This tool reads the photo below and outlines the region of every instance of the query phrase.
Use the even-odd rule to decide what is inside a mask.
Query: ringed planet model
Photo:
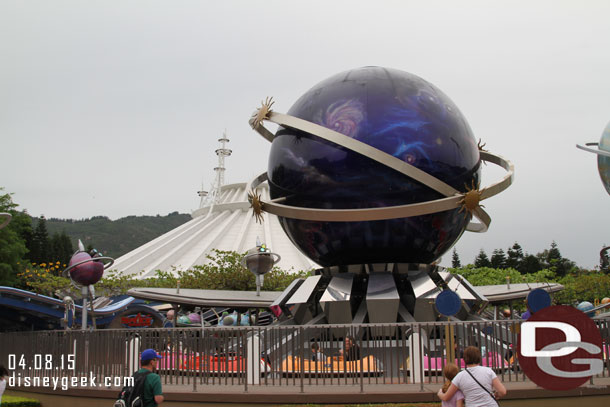
[[[111,267],[115,260],[109,257],[105,257],[95,250],[92,251],[93,256],[85,251],[84,244],[79,240],[78,245],[78,249],[71,258],[68,267],[61,273],[65,277],[69,277],[73,285],[80,290],[83,297],[82,312],[82,319],[81,330],[87,330],[87,301],[90,299],[91,312],[93,316],[94,308],[93,302],[94,298],[94,285],[102,278],[105,268]],[[92,317],[93,326],[95,329],[95,318]]]
[[[609,195],[610,193],[610,121],[606,126],[603,132],[599,143],[586,143],[585,146],[577,145],[577,148],[594,153],[598,155],[598,171],[603,184]],[[596,147],[598,148],[591,148]]]
[[[69,277],[73,283],[75,285],[79,288],[94,285],[102,278],[104,271],[114,263],[114,259],[97,254],[93,257],[85,251],[82,243],[79,239],[79,249],[70,259],[68,267],[64,270],[62,274]]]
[[[380,67],[364,67],[340,73],[319,83],[299,98],[285,115],[272,110],[273,101],[268,97],[250,120],[251,127],[272,143],[267,172],[259,176],[251,185],[250,201],[257,220],[264,211],[277,215],[284,230],[290,239],[304,254],[322,266],[395,262],[430,264],[451,248],[465,231],[485,232],[491,220],[479,202],[503,191],[512,183],[514,168],[509,161],[483,149],[484,145],[477,143],[466,120],[455,104],[440,90],[425,80],[407,72]],[[480,185],[483,161],[502,166],[508,172],[500,181],[486,187]],[[272,200],[263,203],[255,188],[268,179]],[[275,135],[265,128],[264,121],[280,125]]]
[[[260,290],[263,284],[264,275],[270,271],[277,262],[279,262],[281,258],[279,254],[273,253],[271,251],[265,244],[261,243],[257,236],[257,246],[249,250],[239,263],[245,268],[246,268],[254,274],[256,279],[257,296],[260,296]]]

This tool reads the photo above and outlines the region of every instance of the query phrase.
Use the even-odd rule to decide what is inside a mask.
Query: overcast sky
[[[609,1],[311,1],[1,1],[0,6],[0,185],[13,194],[13,200],[34,216],[81,218],[102,215],[115,219],[130,215],[164,215],[175,210],[185,214],[198,207],[197,190],[213,182],[218,140],[226,127],[233,153],[226,161],[226,182],[244,182],[266,170],[270,144],[250,129],[247,119],[265,96],[274,96],[276,111],[286,112],[299,96],[321,80],[345,70],[368,65],[389,67],[411,72],[433,83],[452,99],[466,117],[477,139],[482,138],[489,150],[510,159],[515,164],[515,182],[506,192],[483,202],[493,220],[486,234],[465,233],[456,246],[463,263],[472,262],[480,249],[506,248],[518,241],[527,252],[537,253],[556,241],[563,255],[588,268],[597,265],[602,244],[610,244],[610,198],[599,180],[596,155],[575,149],[576,143],[597,142],[610,118],[610,7]],[[483,168],[483,186],[503,176],[490,165]],[[451,253],[446,254],[443,264],[450,263]]]

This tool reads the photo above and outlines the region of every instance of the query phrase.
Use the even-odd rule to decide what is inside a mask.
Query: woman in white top
[[[8,373],[8,372],[3,365],[0,365],[0,406],[2,401],[2,396],[4,392],[7,385]]]
[[[445,393],[439,394],[442,401],[450,400],[459,389],[464,394],[466,407],[495,407],[499,404],[495,400],[506,395],[506,389],[497,377],[493,370],[487,367],[480,366],[481,360],[481,355],[480,350],[476,347],[471,346],[464,349],[464,360],[466,364],[466,369],[457,374],[453,379],[452,383]]]

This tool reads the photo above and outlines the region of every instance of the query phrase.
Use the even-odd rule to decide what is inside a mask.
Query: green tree
[[[599,267],[602,272],[606,273],[610,273],[610,255],[609,257],[610,246],[603,245],[602,249],[600,252],[600,263]]]
[[[481,249],[477,257],[475,258],[474,265],[476,268],[491,267],[491,263],[487,255],[483,249]]]
[[[31,245],[29,258],[32,263],[40,264],[50,262],[52,259],[52,248],[46,225],[46,221],[45,217],[41,215],[38,219],[36,228],[34,230],[33,237]]]
[[[553,241],[548,251],[547,258],[547,263],[550,268],[554,268],[557,275],[560,276],[565,276],[570,270],[576,266],[574,262],[562,256],[555,241]]]
[[[454,247],[452,254],[452,267],[455,268],[460,268],[461,266],[461,262],[458,254],[455,248]]]
[[[70,259],[74,252],[71,241],[67,234],[63,230],[61,234],[57,233],[53,234],[50,240],[51,242],[52,253],[51,260],[58,261],[63,265],[68,263]]]
[[[15,209],[19,206],[13,202],[10,194],[0,194],[0,211],[11,214],[12,220],[7,226],[0,230],[0,285],[11,286],[16,286],[18,282],[17,275],[20,271],[24,261],[24,257],[27,252],[25,242],[22,236],[28,231],[29,217]],[[5,190],[4,189],[0,187],[0,193]]]
[[[519,269],[521,261],[523,260],[524,256],[522,248],[516,241],[512,247],[507,250],[506,267],[510,268]]]
[[[551,282],[556,281],[557,277],[551,270],[542,270],[533,274],[523,275],[516,270],[511,268],[505,269],[498,269],[486,267],[481,268],[477,268],[472,265],[469,265],[463,268],[450,270],[453,272],[464,276],[473,286],[506,284],[508,276],[511,283],[516,283]]]
[[[558,281],[564,286],[564,290],[554,295],[559,303],[575,305],[583,301],[588,301],[592,303],[596,300],[600,300],[606,297],[610,297],[610,275],[605,274],[598,271],[585,271],[587,270],[576,273],[570,273]]]
[[[507,261],[506,256],[503,250],[501,249],[495,249],[492,254],[491,259],[491,267],[496,268],[502,269],[507,268]]]
[[[562,259],[562,256],[555,241],[552,241],[550,248],[547,255],[547,263],[550,264],[553,260],[557,260],[558,261]]]
[[[530,254],[526,254],[520,264],[518,269],[520,273],[526,274],[530,274],[535,273],[543,269],[543,266],[537,256]]]

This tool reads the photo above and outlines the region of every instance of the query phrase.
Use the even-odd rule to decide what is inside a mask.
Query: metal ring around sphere
[[[582,150],[589,152],[595,153],[595,154],[610,158],[610,151],[603,150],[599,148],[599,144],[600,143],[587,143],[584,145],[589,146],[597,146],[598,148],[594,149],[582,146],[577,144],[576,147]]]
[[[263,210],[279,216],[297,219],[319,221],[368,221],[410,217],[434,213],[459,208],[466,193],[459,191],[435,177],[387,153],[360,141],[324,127],[299,118],[271,111],[257,121],[258,110],[249,121],[252,128],[271,143],[276,136],[261,124],[264,120],[283,126],[303,131],[365,156],[399,172],[431,188],[445,196],[445,198],[418,203],[380,208],[354,209],[312,209],[283,205],[278,202],[286,198],[280,198],[267,202],[262,202]],[[500,193],[511,185],[514,177],[514,164],[498,155],[480,149],[480,159],[500,166],[508,172],[501,180],[480,190],[480,201]],[[471,213],[480,223],[470,222],[465,230],[480,233],[487,231],[492,218],[478,205]],[[267,180],[267,174],[263,173],[251,183],[252,190]]]
[[[9,224],[12,218],[12,215],[8,213],[0,213],[0,219],[3,218],[4,218],[4,220],[1,224],[0,222],[0,229],[2,229]]]
[[[110,267],[114,264],[114,259],[109,257],[101,256],[103,257],[94,257],[87,259],[85,259],[81,261],[70,266],[63,271],[62,274],[63,277],[69,277],[69,272],[75,267],[88,262],[102,260],[109,260],[109,262],[105,264],[104,265],[104,270],[105,270]]]

